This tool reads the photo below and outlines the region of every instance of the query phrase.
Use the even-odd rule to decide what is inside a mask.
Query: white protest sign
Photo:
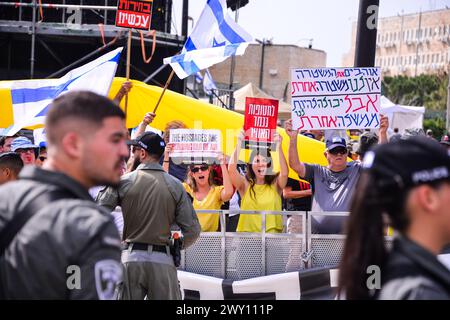
[[[354,129],[379,128],[380,123],[379,118],[381,85],[380,68],[319,68],[317,69],[293,69],[291,75],[292,100],[291,104],[292,112],[293,128],[305,130],[312,129]]]
[[[170,134],[169,143],[175,144],[174,145],[172,152],[170,156],[176,161],[187,163],[212,163],[216,159],[219,152],[221,152],[221,131],[213,129],[208,130],[196,129],[171,129]]]

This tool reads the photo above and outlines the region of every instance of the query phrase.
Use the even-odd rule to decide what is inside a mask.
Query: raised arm
[[[389,121],[388,117],[380,114],[380,119],[379,138],[379,144],[386,143],[388,142],[387,132],[389,125]]]
[[[274,141],[276,144],[276,149],[278,153],[279,157],[280,171],[279,175],[277,179],[277,183],[280,194],[286,185],[288,180],[288,171],[289,171],[285,156],[282,147],[282,136],[275,132]]]
[[[165,148],[163,161],[163,165],[162,166],[164,171],[168,173],[169,173],[170,157],[170,155],[173,149],[173,145],[172,143],[168,143]]]
[[[126,94],[131,90],[132,86],[132,82],[128,81],[126,81],[122,83],[121,87],[117,93],[113,100],[114,101],[118,104],[120,104],[121,101]]]
[[[228,166],[229,175],[232,183],[235,188],[243,195],[245,191],[245,178],[238,173],[237,167],[238,159],[241,148],[242,142],[244,138],[244,134],[243,130],[241,130],[238,136],[237,143],[234,151],[231,157],[230,162]]]
[[[225,202],[230,200],[234,193],[233,186],[230,177],[226,164],[225,157],[223,154],[219,154],[218,158],[221,168],[223,180],[223,184],[224,188],[221,193],[221,199],[224,203]]]
[[[149,112],[147,113],[146,113],[143,119],[138,126],[138,127],[133,136],[131,137],[134,139],[145,132],[146,127],[152,122],[156,115],[155,113]]]
[[[298,133],[298,129],[293,131],[292,126],[292,120],[287,120],[285,123],[285,130],[290,139],[288,153],[288,157],[289,165],[302,179],[306,173],[306,169],[304,164],[300,160],[298,154],[297,145]]]

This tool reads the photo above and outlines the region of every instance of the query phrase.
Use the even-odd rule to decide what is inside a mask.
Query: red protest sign
[[[151,16],[153,0],[119,0],[117,6],[116,21],[115,25],[118,27],[131,28],[145,30],[150,30]]]
[[[247,97],[246,99],[244,128],[245,132],[245,141],[244,148],[253,147],[264,147],[269,148],[273,140],[273,135],[276,129],[278,112],[278,100],[258,98],[253,98]]]

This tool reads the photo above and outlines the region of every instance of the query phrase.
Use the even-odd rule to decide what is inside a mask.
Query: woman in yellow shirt
[[[191,196],[193,199],[193,207],[197,210],[220,210],[223,203],[231,199],[233,192],[233,187],[228,172],[223,155],[218,156],[223,176],[223,186],[216,186],[213,182],[212,171],[210,166],[206,164],[196,165],[190,166],[187,182],[183,184],[186,190]],[[203,232],[214,232],[218,230],[219,222],[219,214],[213,214],[199,213],[197,215]]]
[[[274,173],[272,166],[272,158],[269,151],[265,149],[255,149],[251,152],[249,163],[247,163],[247,172],[245,177],[241,176],[237,170],[237,166],[238,158],[245,132],[241,131],[237,144],[228,167],[231,180],[234,186],[242,197],[240,210],[263,211],[282,211],[281,200],[282,189],[286,186],[288,175],[288,166],[281,145],[282,140],[281,136],[275,133],[274,140],[279,157],[280,169],[280,173]],[[237,231],[244,232],[261,232],[262,220],[259,214],[252,215],[246,214],[240,214]],[[278,233],[283,231],[282,215],[266,215],[266,232]]]

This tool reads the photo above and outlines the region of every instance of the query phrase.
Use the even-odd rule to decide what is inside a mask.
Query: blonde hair
[[[169,137],[170,133],[170,129],[184,129],[188,127],[181,121],[179,120],[174,120],[167,123],[164,129],[163,138],[167,144]]]

